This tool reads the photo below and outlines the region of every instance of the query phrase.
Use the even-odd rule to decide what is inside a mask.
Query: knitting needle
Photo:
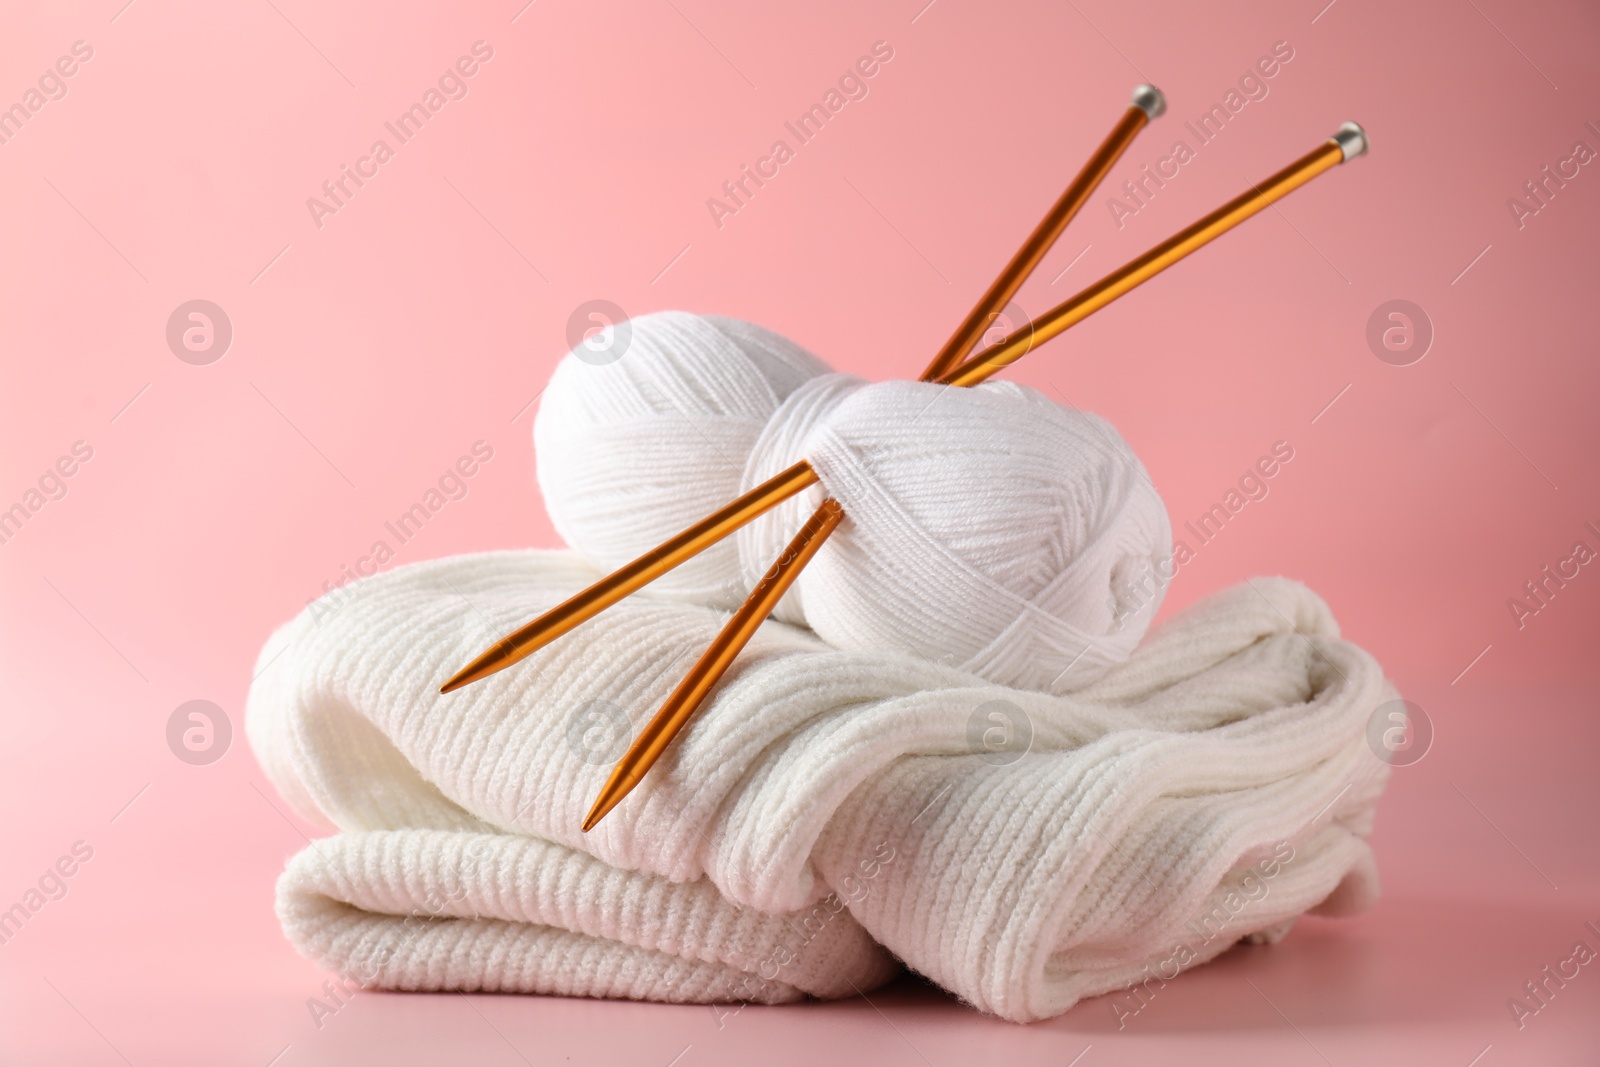
[[[516,663],[794,495],[818,482],[809,464],[802,460],[693,526],[587,588],[502,639],[465,666],[442,686],[441,693],[449,693]],[[1143,127],[1166,110],[1165,98],[1155,86],[1139,85],[1123,117],[931,363],[921,380],[932,381],[966,355],[992,322]]]
[[[753,634],[843,518],[843,507],[831,497],[825,499],[738,609],[617,764],[581,828],[588,831],[634,788],[686,723]],[[1144,126],[1166,110],[1165,98],[1155,86],[1141,85],[1135,88],[1128,110],[925,369],[920,380],[931,381],[953,368],[979,341]]]
[[[807,461],[802,460],[694,525],[553,608],[505,637],[465,666],[440,688],[446,694],[511,666],[720,540],[819,480]]]
[[[581,827],[586,833],[637,785],[702,703],[707,692],[718,681],[770,613],[772,608],[845,516],[844,509],[830,497],[823,502],[727,623],[617,764]]]
[[[1326,142],[1251,189],[1048,312],[1028,330],[1020,331],[972,357],[938,379],[942,383],[961,387],[978,384],[1042,344],[1334,166],[1367,152],[1365,132],[1355,123],[1346,123]],[[587,833],[634,788],[695,711],[702,700],[844,516],[841,507],[830,497],[791,543],[616,766],[581,827]]]
[[[921,380],[934,381],[957,364],[973,348],[1016,293],[1140,131],[1166,110],[1166,99],[1157,87],[1141,84],[1134,89],[1131,104],[1120,121],[987,290],[923,372]]]

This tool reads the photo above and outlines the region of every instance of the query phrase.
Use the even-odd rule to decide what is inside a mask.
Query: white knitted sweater
[[[644,783],[588,836],[578,826],[612,762],[726,617],[712,609],[636,595],[511,669],[445,697],[440,683],[493,639],[598,577],[571,553],[514,550],[398,567],[308,610],[269,639],[248,704],[248,737],[269,778],[300,814],[338,830],[292,859],[278,887],[284,930],[302,951],[360,983],[407,990],[493,990],[689,1001],[780,1001],[866,992],[897,972],[895,957],[981,1009],[1018,1022],[1050,1017],[1089,996],[1207,960],[1244,936],[1277,939],[1304,910],[1340,915],[1369,907],[1378,885],[1366,837],[1388,768],[1363,741],[1368,716],[1394,694],[1371,656],[1341,639],[1325,604],[1300,584],[1263,578],[1217,594],[1152,634],[1130,660],[1067,697],[1007,688],[919,659],[834,651],[805,630],[770,621]]]

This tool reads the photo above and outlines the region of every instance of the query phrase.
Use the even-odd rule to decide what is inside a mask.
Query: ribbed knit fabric
[[[1305,910],[1341,915],[1368,907],[1378,889],[1366,838],[1388,769],[1363,740],[1369,714],[1394,693],[1371,656],[1341,639],[1325,604],[1300,584],[1261,578],[1213,596],[1150,635],[1131,658],[1066,696],[1006,687],[919,657],[834,650],[805,629],[770,621],[644,782],[588,836],[578,827],[612,762],[724,621],[719,610],[638,594],[509,669],[446,697],[436,692],[453,671],[501,635],[599,576],[571,553],[517,550],[399,567],[314,606],[269,639],[246,716],[250,743],[274,784],[299,813],[339,831],[293,858],[279,885],[279,915],[299,949],[356,980],[390,988],[524,991],[682,1001],[777,1001],[868,992],[897,971],[890,953],[982,1010],[1019,1022],[1054,1016],[1082,998],[1197,964],[1246,936],[1275,940]]]

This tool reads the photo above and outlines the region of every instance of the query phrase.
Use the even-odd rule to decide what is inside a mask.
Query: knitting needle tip
[[[638,783],[642,775],[633,773],[624,765],[617,768],[600,793],[581,825],[581,831],[587,833],[618,805],[621,801]]]
[[[479,656],[449,679],[440,689],[441,695],[450,693],[471,683],[498,672],[511,663],[511,651],[503,641]]]

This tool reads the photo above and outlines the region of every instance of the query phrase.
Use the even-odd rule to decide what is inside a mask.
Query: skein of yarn
[[[541,400],[534,431],[539,483],[552,521],[564,540],[600,570],[611,570],[801,458],[809,460],[822,481],[655,583],[656,593],[701,603],[735,600],[755,582],[826,493],[841,501],[849,517],[774,613],[780,620],[809,627],[834,647],[930,659],[1010,686],[1061,693],[1089,684],[1132,653],[1159,606],[1165,583],[1157,567],[1170,554],[1171,532],[1165,508],[1142,465],[1111,424],[1014,383],[995,382],[968,389],[905,381],[874,383],[840,373],[789,341],[760,327],[730,319],[667,311],[631,320],[631,342],[624,358],[601,366],[570,354],[557,368]]]

